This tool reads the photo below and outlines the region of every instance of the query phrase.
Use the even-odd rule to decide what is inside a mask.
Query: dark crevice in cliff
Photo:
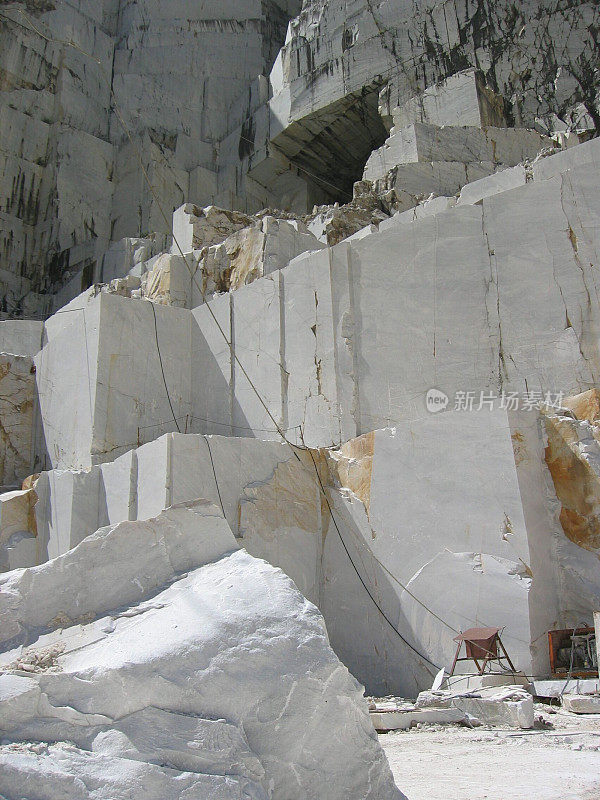
[[[378,110],[378,85],[373,84],[307,116],[303,120],[288,127],[285,132],[274,140],[274,144],[298,170],[304,180],[315,185],[328,196],[330,201],[345,203],[352,199],[353,184],[362,178],[365,163],[372,151],[384,143],[388,134]]]

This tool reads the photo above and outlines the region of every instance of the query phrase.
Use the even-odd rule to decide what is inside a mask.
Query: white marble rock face
[[[546,630],[574,624],[597,609],[600,510],[600,381],[598,291],[600,138],[576,145],[570,130],[594,124],[593,85],[577,85],[568,68],[591,57],[589,28],[600,22],[597,5],[581,0],[557,19],[549,3],[491,3],[485,30],[465,0],[443,4],[280,0],[55,2],[7,6],[0,32],[3,87],[0,122],[7,132],[0,161],[0,315],[51,317],[0,323],[0,483],[25,487],[0,495],[0,796],[20,800],[24,784],[35,796],[124,800],[144,790],[144,797],[258,800],[393,800],[402,798],[376,739],[356,678],[373,694],[415,697],[454,656],[456,633],[474,625],[498,625],[516,668],[529,675],[548,671]],[[494,724],[533,725],[532,699],[513,687],[440,701],[457,721],[468,713]],[[481,398],[513,393],[570,395],[559,409],[515,410]],[[111,72],[110,85],[76,50],[45,40],[24,24],[23,11],[33,15],[44,33],[71,37]],[[551,37],[563,63],[538,59],[541,40]],[[425,401],[432,388],[448,402],[444,412],[433,414]],[[438,42],[435,23],[443,19],[448,41]],[[474,402],[466,411],[455,400],[467,392]],[[131,126],[131,140],[119,123],[121,110]],[[530,78],[521,69],[532,52]],[[572,711],[591,703],[572,698]]]
[[[4,148],[0,166],[2,245],[0,299],[9,314],[45,316],[48,308],[44,293],[58,289],[78,272],[91,270],[112,241],[127,237],[169,232],[161,207],[171,211],[189,200],[209,203],[217,193],[215,160],[219,141],[226,135],[229,112],[257,78],[268,74],[279,46],[283,44],[288,19],[300,10],[300,0],[283,3],[275,0],[200,4],[189,0],[166,6],[152,0],[103,0],[96,4],[59,1],[52,3],[15,3],[3,9],[1,64],[6,79],[0,109]],[[144,170],[159,199],[153,197],[145,185]]]
[[[500,126],[508,123],[548,131],[592,127],[597,116],[594,30],[598,23],[598,6],[588,0],[572,4],[558,20],[551,2],[521,3],[517,12],[507,0],[491,4],[483,27],[475,8],[464,3],[355,2],[351,12],[328,0],[278,2],[274,0],[200,4],[184,0],[166,9],[158,0],[103,0],[95,5],[57,0],[53,3],[13,3],[3,11],[2,68],[7,80],[0,106],[4,150],[0,170],[2,249],[0,296],[3,313],[43,317],[52,309],[49,295],[82,274],[85,286],[109,245],[124,238],[169,233],[170,211],[188,202],[254,212],[270,205],[304,213],[331,198],[331,182],[336,183],[336,165],[324,162],[328,177],[321,175],[322,154],[332,148],[341,160],[359,144],[367,156],[372,129],[414,124]],[[370,97],[369,116],[344,127],[345,116],[363,90]],[[536,59],[542,41],[556,42],[553,59]],[[66,33],[81,50],[63,45]],[[334,134],[341,123],[347,143]],[[334,135],[324,143],[320,139],[333,126]],[[435,63],[427,55],[432,52],[443,54]],[[523,58],[532,68],[523,73]],[[386,83],[378,99],[381,77]]]
[[[415,122],[429,123],[440,126],[469,126],[482,127],[490,125],[504,127],[506,123],[503,105],[500,98],[487,87],[480,74],[475,69],[461,71],[440,82],[428,87],[421,93],[398,106],[393,105],[398,98],[394,97],[393,87],[386,87],[380,92],[379,109],[382,116],[391,120],[396,128],[403,127]]]
[[[21,797],[24,785],[46,797],[126,799],[143,786],[145,797],[275,800],[326,797],[362,800],[402,800],[369,718],[360,687],[330,649],[320,613],[301,594],[285,574],[239,549],[228,525],[215,505],[196,503],[171,509],[146,522],[127,522],[97,531],[63,556],[33,570],[17,570],[2,577],[1,609],[2,629],[0,688],[0,793],[7,798]],[[145,566],[140,568],[141,542],[153,542],[145,551]],[[64,593],[64,575],[70,575],[68,595]]]
[[[291,262],[191,309],[166,306],[92,288],[45,322],[41,349],[34,357],[41,424],[36,431],[38,467],[56,467],[38,479],[34,554],[29,521],[21,549],[12,551],[9,567],[63,556],[104,525],[151,518],[174,503],[203,497],[222,504],[231,527],[252,554],[284,569],[324,614],[335,652],[372,691],[414,694],[430,680],[428,663],[399,641],[364,590],[325,512],[309,465],[295,464],[243,371],[259,387],[273,417],[292,441],[310,445],[321,468],[334,476],[326,480],[334,511],[356,559],[410,644],[436,666],[450,663],[453,647],[451,631],[431,618],[414,596],[445,618],[451,607],[453,630],[473,623],[504,624],[512,658],[526,673],[547,668],[542,633],[579,612],[589,613],[597,596],[596,554],[576,541],[581,509],[564,501],[546,469],[543,437],[537,415],[516,417],[485,411],[430,415],[424,397],[432,386],[447,393],[451,404],[457,392],[544,391],[581,392],[597,384],[597,311],[586,299],[594,286],[598,231],[594,168],[598,159],[597,139],[516,169],[516,179],[463,187],[460,197],[435,198],[331,248],[302,253]],[[207,249],[208,253],[252,229],[261,235],[261,270],[287,260],[289,242],[314,239],[301,225],[268,216],[248,229],[246,214],[233,219],[214,207],[201,218],[205,236],[225,237]],[[182,266],[179,255],[165,254],[143,263],[169,271]],[[13,328],[5,336],[18,349],[34,345]],[[578,524],[566,525],[561,504]],[[361,437],[374,435],[370,454]],[[224,440],[206,439],[201,433],[222,434]],[[577,429],[586,442],[585,419]],[[395,585],[381,563],[401,582]],[[596,518],[588,514],[591,535]]]
[[[383,147],[373,152],[366,164],[363,177],[366,181],[382,178],[395,166],[423,162],[453,162],[463,164],[486,164],[512,167],[528,159],[534,159],[542,149],[552,147],[552,140],[533,131],[490,127],[483,128],[456,126],[441,127],[420,123],[405,127],[392,129],[390,136]]]
[[[455,649],[454,634],[478,623],[505,627],[503,639],[517,668],[528,674],[541,674],[548,669],[544,632],[572,613],[572,600],[577,596],[578,614],[589,614],[597,602],[593,579],[597,555],[567,538],[556,513],[551,480],[546,468],[542,421],[535,411],[518,413],[485,409],[481,411],[444,413],[365,435],[334,451],[313,450],[339,530],[339,536],[321,497],[312,461],[306,453],[299,462],[286,444],[244,438],[170,434],[87,472],[43,472],[36,484],[37,543],[41,560],[61,556],[102,525],[153,518],[169,506],[201,497],[221,506],[236,537],[251,554],[285,570],[305,596],[321,608],[335,652],[372,693],[413,695],[430,684],[432,665],[450,667]],[[377,601],[395,621],[399,631],[430,664],[401,642],[366,593],[342,543],[340,536],[361,576],[377,589]]]
[[[47,320],[45,345],[35,357],[37,389],[44,431],[37,436],[38,467],[79,468],[110,460],[130,448],[173,430],[278,438],[272,416],[292,441],[300,443],[300,426],[308,446],[328,446],[387,425],[426,415],[425,395],[434,385],[452,398],[457,391],[560,391],[571,395],[595,386],[598,371],[595,350],[598,312],[585,300],[593,285],[598,250],[597,201],[592,167],[597,163],[598,139],[519,168],[506,183],[498,176],[463,187],[459,200],[438,198],[381,223],[379,232],[371,229],[333,248],[301,253],[282,269],[273,269],[299,250],[322,246],[310,234],[289,222],[265,217],[261,227],[241,228],[225,241],[207,248],[197,282],[224,280],[233,291],[190,309],[202,300],[189,275],[198,258],[165,254],[148,265],[164,271],[156,279],[158,297],[166,280],[169,300],[184,308],[154,306],[157,324],[150,303],[92,291]],[[257,399],[243,371],[264,394],[270,415]],[[157,337],[165,376],[163,380],[156,344]],[[538,297],[532,307],[525,298]],[[54,384],[57,369],[63,380]]]

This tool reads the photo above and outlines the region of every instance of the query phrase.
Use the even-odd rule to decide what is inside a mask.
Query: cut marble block
[[[449,690],[429,691],[421,693],[417,699],[416,706],[422,710],[455,709],[485,725],[492,726],[500,725],[526,729],[534,728],[534,714],[533,697],[519,685],[508,685],[502,688],[496,687],[482,688],[466,692],[466,688]]]
[[[581,695],[591,695],[600,694],[600,680],[596,678],[594,679],[548,679],[534,680],[532,683],[532,692],[535,697],[550,698],[559,698],[566,694]]]
[[[462,187],[456,205],[472,204],[477,203],[486,198],[524,185],[527,181],[528,173],[524,165],[518,165],[512,168],[500,170],[492,175],[473,181]]]
[[[42,346],[42,338],[44,327],[44,322],[36,320],[4,320],[0,322],[0,352],[23,356],[35,356]]]
[[[191,415],[190,379],[191,327],[192,318],[189,311],[121,297],[115,294],[101,293],[78,305],[75,300],[69,313],[59,313],[47,323],[48,342],[36,357],[37,383],[43,434],[37,441],[45,448],[38,455],[45,463],[72,468],[86,467],[109,460],[145,441],[152,440],[166,431],[175,429]],[[61,374],[61,381],[55,384],[55,374]]]
[[[535,180],[546,180],[565,172],[570,169],[576,169],[588,164],[590,170],[600,167],[600,145],[597,137],[589,141],[563,151],[549,158],[544,158],[536,162],[533,166],[533,175]]]
[[[192,435],[168,434],[123,455],[112,462],[81,471],[55,470],[41,474],[36,486],[38,501],[36,513],[40,541],[44,544],[40,557],[42,561],[65,553],[100,527],[131,519],[146,520],[154,517],[169,506],[198,498],[204,498],[223,506],[228,521],[236,536],[251,532],[246,521],[248,511],[253,509],[252,499],[262,482],[269,483],[270,476],[289,461],[294,457],[286,444],[256,440]],[[309,595],[314,579],[310,584],[298,583],[304,593]],[[0,496],[10,504],[15,502],[11,493]],[[12,533],[13,527],[7,519],[7,534]]]
[[[377,732],[384,732],[400,730],[408,730],[419,724],[434,725],[455,724],[464,722],[466,718],[465,712],[457,708],[433,708],[429,709],[419,709],[404,711],[370,711],[370,718]]]
[[[35,566],[43,557],[43,553],[38,553],[37,530],[35,511],[35,505],[38,498],[34,488],[9,492],[0,495],[0,572],[7,571],[22,567]]]
[[[485,196],[481,202],[452,207],[452,201],[436,199],[405,218],[393,218],[380,230],[329,249],[306,254],[226,296],[213,298],[208,309],[161,308],[109,294],[75,301],[45,324],[48,343],[36,357],[38,389],[44,423],[47,465],[78,468],[103,461],[176,428],[160,369],[152,309],[156,309],[159,343],[169,396],[182,431],[193,416],[194,430],[278,439],[275,423],[297,444],[301,427],[308,446],[327,446],[402,420],[426,416],[425,394],[434,386],[454,400],[457,392],[546,391],[576,393],[594,386],[599,372],[595,342],[600,323],[596,306],[587,302],[599,250],[598,197],[589,160],[596,151],[583,144],[568,151],[570,161],[551,177]],[[64,377],[50,395],[48,380],[53,373]],[[260,389],[269,414],[256,396],[247,377]],[[430,169],[431,165],[416,163],[402,169]],[[280,223],[275,240],[290,223]],[[527,300],[534,292],[538,300],[533,307]],[[551,164],[560,154],[538,162]]]
[[[55,558],[74,547],[103,523],[99,514],[100,490],[100,470],[96,467],[84,472],[73,472],[65,470],[42,472],[35,487],[40,502],[36,509],[36,516],[40,556],[46,556],[43,560]],[[48,498],[52,498],[51,509],[47,509]]]
[[[561,699],[562,708],[567,711],[578,714],[600,714],[600,695],[586,695],[564,694]]]
[[[31,525],[31,513],[36,500],[35,491],[31,489],[26,490],[17,490],[4,493],[0,495],[0,524],[1,528],[0,541],[3,541],[15,533],[29,530]]]
[[[476,162],[465,164],[458,162],[417,162],[410,164],[401,165],[391,170],[386,178],[376,182],[376,186],[394,193],[394,207],[401,211],[410,209],[431,196],[452,196],[458,194],[464,185],[494,174],[497,168],[492,162]]]
[[[477,674],[469,674],[465,675],[457,674],[444,678],[443,687],[453,691],[469,692],[474,691],[476,692],[481,689],[495,688],[509,686],[519,686],[524,688],[530,690],[531,685],[527,676],[515,672],[497,673],[492,672],[481,675]]]
[[[369,719],[361,687],[330,649],[322,617],[282,572],[238,549],[230,529],[217,508],[204,502],[173,508],[146,522],[127,522],[97,531],[63,556],[33,570],[16,570],[1,579],[0,728],[5,743],[0,749],[0,794],[11,796],[24,781],[51,797],[77,775],[77,797],[126,798],[141,779],[148,797],[205,797],[297,800],[327,796],[333,800],[402,800]],[[88,776],[111,790],[80,788],[81,776]],[[47,743],[42,760],[28,747],[31,741]]]
[[[464,164],[490,163],[494,165],[514,166],[527,159],[534,159],[542,149],[554,145],[550,139],[530,130],[509,128],[442,127],[419,123],[402,128],[393,128],[390,136],[383,147],[373,152],[366,164],[363,178],[368,181],[382,178],[394,167],[415,162],[456,162]]]
[[[465,70],[449,77],[445,80],[428,87],[420,94],[407,100],[402,106],[392,107],[393,85],[383,90],[380,95],[380,112],[393,120],[393,125],[397,128],[419,122],[443,126],[471,126],[480,127],[505,125],[503,102],[502,98],[491,91],[485,84],[481,74],[474,70]]]
[[[484,724],[492,726],[505,725],[516,728],[529,729],[533,728],[535,720],[534,713],[533,698],[526,692],[514,687],[508,687],[501,691],[486,692],[482,691],[478,693],[483,695],[479,698],[466,697],[454,699],[453,705],[477,719]]]

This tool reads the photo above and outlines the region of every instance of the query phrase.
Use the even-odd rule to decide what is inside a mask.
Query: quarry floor
[[[397,784],[409,800],[600,800],[600,715],[574,715],[561,711],[552,714],[545,705],[536,707],[536,729],[529,731],[484,728],[470,729],[456,725],[432,725],[379,735],[380,741],[386,753]]]

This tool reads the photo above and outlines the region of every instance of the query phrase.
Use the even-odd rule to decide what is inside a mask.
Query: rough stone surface
[[[300,10],[300,0],[235,2],[218,9],[187,1],[167,9],[153,0],[137,2],[106,0],[93,4],[58,0],[53,3],[16,3],[2,6],[2,105],[3,152],[0,191],[2,198],[2,305],[13,315],[46,315],[49,306],[44,293],[75,275],[82,291],[80,272],[92,273],[111,239],[166,231],[163,206],[170,212],[188,200],[213,200],[205,179],[199,182],[199,170],[216,176],[214,160],[218,142],[226,133],[229,108],[233,112],[235,99],[249,90],[253,81],[269,71],[279,46],[283,44],[288,18]],[[146,176],[153,186],[154,196],[145,187]]]
[[[455,709],[460,711],[467,717],[473,718],[481,724],[493,726],[507,726],[526,729],[534,728],[534,709],[532,696],[520,686],[510,685],[501,688],[491,687],[470,691],[460,690],[440,690],[420,693],[416,702],[417,708],[426,710],[445,709]]]
[[[69,305],[46,323],[47,343],[35,359],[45,440],[38,436],[38,464],[78,468],[117,456],[125,447],[153,439],[169,430],[228,433],[245,436],[254,431],[263,438],[279,438],[276,425],[298,444],[301,425],[306,445],[332,445],[403,420],[427,416],[426,393],[434,386],[454,400],[457,392],[532,393],[561,392],[566,396],[592,388],[600,371],[596,353],[597,309],[592,301],[598,246],[598,205],[593,166],[597,161],[598,139],[554,156],[536,162],[531,180],[505,192],[501,183],[480,202],[456,205],[441,198],[382,222],[380,232],[369,230],[331,249],[300,254],[285,267],[239,287],[227,298],[215,298],[190,310],[155,308],[166,387],[160,369],[152,309],[146,303],[94,291]],[[49,377],[55,368],[72,375],[76,391],[68,391],[79,425],[56,425],[66,407],[59,388],[49,394]],[[170,255],[168,271],[180,269],[182,287],[189,269]],[[249,381],[261,388],[268,410],[259,402]],[[67,434],[55,449],[53,428]],[[138,357],[149,341],[155,343],[147,359]],[[539,300],[532,308],[524,299],[535,292]],[[65,365],[64,347],[73,352]]]
[[[600,695],[587,695],[565,694],[561,699],[562,708],[567,711],[578,714],[600,714]]]
[[[46,796],[72,791],[64,796],[126,798],[141,780],[148,797],[283,798],[401,798],[376,738],[359,686],[329,648],[321,616],[283,573],[237,549],[231,530],[214,506],[196,505],[171,509],[148,523],[127,523],[98,531],[65,556],[35,569],[12,572],[2,580],[3,668],[0,674],[0,726],[5,743],[0,751],[0,792],[8,798],[21,797],[24,782]],[[144,551],[135,541],[151,542],[143,568],[138,558]],[[63,593],[65,573],[71,576],[68,596]],[[31,742],[47,742],[41,751]]]
[[[173,230],[177,241],[183,252],[186,253],[223,242],[226,238],[235,232],[252,225],[252,218],[242,213],[229,211],[213,206],[202,208],[188,203],[175,211],[173,218]]]
[[[558,497],[561,502],[560,522],[567,537],[575,543],[596,553],[600,553],[600,483],[600,393],[595,389],[565,400],[563,404],[568,411],[561,413],[547,413],[546,418],[546,429],[548,437],[546,459]]]
[[[170,213],[184,203],[213,204],[249,212],[273,206],[306,214],[315,204],[348,201],[370,153],[383,144],[390,124],[513,125],[549,132],[598,127],[598,59],[594,36],[598,23],[598,8],[587,0],[557,6],[556,0],[533,4],[485,3],[480,8],[467,3],[356,2],[351,12],[328,0],[233,1],[221,9],[186,1],[166,11],[158,1],[103,0],[95,5],[57,0],[53,3],[6,3],[2,14],[3,90],[1,118],[4,135],[2,170],[2,309],[13,316],[45,316],[53,308],[51,293],[66,283],[70,294],[103,279],[99,274],[107,246],[124,238],[168,234]]]
[[[35,507],[38,497],[34,487],[10,492],[0,495],[0,571],[9,571],[20,567],[35,566],[42,557],[38,552],[37,545],[37,523],[35,513]]]
[[[473,626],[497,625],[519,676],[548,673],[547,631],[588,621],[600,602],[600,378],[598,288],[600,241],[597,4],[588,0],[526,2],[269,0],[164,3],[157,0],[26,0],[0,9],[0,435],[0,499],[0,796],[20,800],[24,791],[41,798],[243,798],[257,800],[373,800],[398,797],[352,672],[374,695],[395,695],[372,710],[381,730],[447,721],[530,728],[534,703],[517,676],[472,681],[462,661],[448,691],[436,691],[455,654],[455,634]]]
[[[230,235],[220,243],[201,249],[192,281],[192,293],[189,307],[194,308],[216,293],[235,290],[259,278],[285,267],[295,258],[304,253],[322,249],[325,245],[315,237],[301,221],[288,221],[268,215],[261,217],[251,225]]]
[[[546,630],[575,623],[598,604],[597,552],[564,535],[560,506],[587,513],[562,501],[544,456],[548,446],[536,407],[547,392],[579,393],[594,387],[599,369],[594,341],[598,323],[593,296],[598,245],[597,200],[593,179],[598,141],[582,144],[524,167],[527,180],[511,189],[500,182],[480,199],[435,198],[327,249],[299,254],[285,268],[264,272],[281,261],[278,249],[262,251],[258,277],[239,269],[239,280],[255,279],[226,293],[190,309],[137,300],[134,274],[108,292],[93,287],[45,322],[43,346],[35,359],[40,418],[36,430],[37,469],[55,467],[38,480],[36,560],[62,556],[100,527],[122,521],[150,518],[174,502],[202,497],[223,504],[230,526],[253,553],[284,569],[325,615],[335,651],[373,692],[414,694],[430,682],[429,669],[451,663],[454,632],[477,623],[505,625],[510,656],[527,675],[547,670]],[[266,213],[231,234],[224,221],[223,242],[208,246],[205,253],[248,231],[312,239],[298,223]],[[283,430],[292,443],[310,445],[345,544],[331,522],[307,454],[298,460],[278,441]],[[181,257],[166,253],[142,263],[169,276],[169,300]],[[517,413],[484,398],[526,392],[529,405]],[[425,399],[432,386],[448,396],[447,413],[429,414]],[[208,433],[247,439],[228,449],[201,436]],[[560,412],[548,414],[566,426],[589,425]],[[409,645],[403,644],[380,612],[389,614]],[[458,398],[469,390],[473,402],[461,407]],[[359,578],[378,591],[370,598]]]
[[[17,485],[32,472],[34,402],[35,396],[35,370],[32,357],[0,352],[0,485]]]

